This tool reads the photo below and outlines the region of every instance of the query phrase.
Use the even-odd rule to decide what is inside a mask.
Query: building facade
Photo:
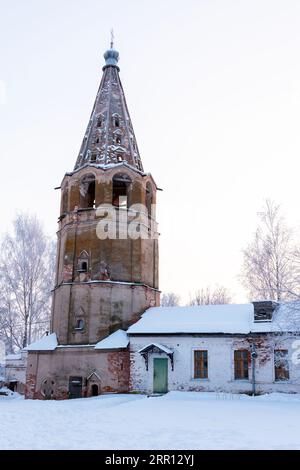
[[[73,171],[65,174],[61,184],[61,201],[57,247],[56,283],[53,294],[51,334],[43,340],[27,348],[28,356],[26,398],[63,398],[96,395],[102,392],[128,392],[129,382],[129,349],[121,342],[121,348],[115,340],[113,348],[103,348],[100,341],[119,331],[123,331],[139,319],[141,314],[149,307],[159,305],[158,274],[158,246],[155,209],[157,187],[151,175],[144,171],[119,74],[118,60],[119,54],[112,46],[104,55],[105,61],[102,78],[78,157]]]
[[[300,393],[300,303],[276,305],[272,302],[258,302],[253,304],[188,307],[150,308],[137,323],[128,329],[131,353],[131,390],[149,394],[162,393],[173,390],[184,391],[206,391],[240,393],[262,393],[275,392]]]

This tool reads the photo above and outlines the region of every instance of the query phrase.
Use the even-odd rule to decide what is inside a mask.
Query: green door
[[[153,388],[153,392],[156,393],[167,393],[168,389],[168,359],[166,358],[154,358],[154,371]]]

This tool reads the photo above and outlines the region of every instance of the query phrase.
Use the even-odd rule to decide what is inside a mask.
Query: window
[[[119,122],[119,118],[117,117],[114,118],[114,123],[115,127],[119,127],[120,123]]]
[[[83,177],[80,184],[80,208],[94,208],[95,206],[95,177],[92,173]]]
[[[122,154],[117,154],[117,158],[118,162],[122,162],[123,161],[123,157]]]
[[[241,379],[248,379],[248,350],[235,350],[234,353],[234,370],[235,378],[236,380]]]
[[[102,125],[102,121],[101,117],[98,117],[97,122],[97,127],[101,127]]]
[[[62,200],[62,212],[63,214],[67,212],[68,210],[68,182],[63,189]]]
[[[197,379],[204,379],[208,378],[208,351],[206,350],[198,350],[194,351],[194,378]]]
[[[129,190],[131,182],[130,178],[127,175],[123,174],[118,174],[113,177],[113,188],[112,203],[114,206],[126,208],[128,207],[128,200]]]
[[[288,350],[275,350],[274,353],[274,359],[275,375],[275,379],[276,381],[289,380],[289,371],[288,354]]]
[[[84,320],[82,319],[78,319],[76,323],[76,325],[75,329],[78,330],[83,330],[84,326]]]
[[[80,271],[85,272],[87,271],[88,267],[88,265],[86,261],[82,261],[80,267]]]
[[[119,145],[121,144],[122,140],[121,141],[121,136],[120,135],[116,135],[115,139],[115,143]]]
[[[85,250],[81,252],[78,258],[77,267],[77,271],[80,273],[85,273],[88,271],[89,265],[89,256],[87,252]]]
[[[147,206],[148,217],[151,217],[152,213],[152,207],[153,197],[151,184],[148,182],[146,186],[146,208]]]
[[[95,162],[97,158],[97,155],[96,154],[92,154],[91,157],[91,162]]]

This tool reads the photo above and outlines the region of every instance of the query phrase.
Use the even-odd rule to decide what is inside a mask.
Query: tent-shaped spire
[[[143,172],[143,168],[138,149],[122,86],[119,75],[119,69],[118,64],[119,54],[113,47],[113,40],[110,49],[106,51],[104,55],[105,61],[102,78],[88,125],[74,169],[76,170],[87,164],[93,164],[104,167],[108,165],[124,162],[138,170]]]

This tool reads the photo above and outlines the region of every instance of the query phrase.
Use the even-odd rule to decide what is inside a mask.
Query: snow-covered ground
[[[94,398],[63,401],[41,401],[25,400],[19,396],[0,397],[0,449],[194,449],[300,449],[300,395],[273,394],[255,397],[225,394],[188,392],[171,392],[162,397],[148,397],[136,394],[104,395]]]

